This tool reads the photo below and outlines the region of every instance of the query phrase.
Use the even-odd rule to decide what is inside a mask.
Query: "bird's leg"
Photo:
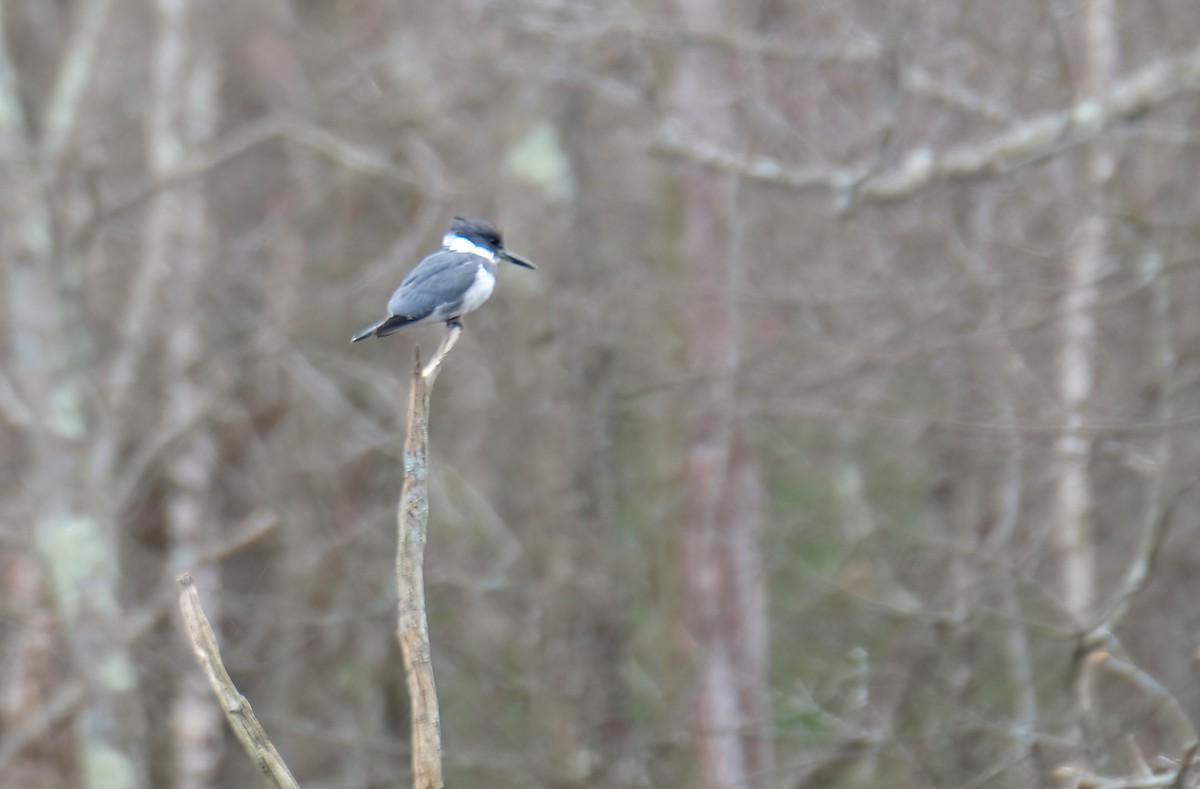
[[[454,346],[458,340],[463,328],[458,318],[447,321],[448,332],[442,341],[434,355],[422,371],[422,376],[430,380],[435,377],[444,358]]]

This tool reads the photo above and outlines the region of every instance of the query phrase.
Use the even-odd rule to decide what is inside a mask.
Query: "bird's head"
[[[504,247],[501,232],[494,226],[485,220],[475,218],[455,217],[452,221],[444,240],[446,247],[454,248],[460,239],[489,252],[497,258],[531,269],[535,269],[534,265],[508,252]]]

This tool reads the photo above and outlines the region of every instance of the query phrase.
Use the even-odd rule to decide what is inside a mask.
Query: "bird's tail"
[[[387,318],[362,330],[351,338],[352,343],[358,342],[372,336],[384,337],[395,332],[412,322],[412,319],[404,316],[391,315]]]

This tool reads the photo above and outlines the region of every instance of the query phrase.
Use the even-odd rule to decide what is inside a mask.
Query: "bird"
[[[455,216],[443,238],[441,249],[425,257],[407,276],[389,299],[385,318],[355,334],[350,342],[358,342],[372,336],[383,337],[407,327],[441,322],[452,328],[461,328],[461,317],[479,308],[491,295],[495,286],[498,261],[504,261],[530,269],[536,268],[533,264],[505,250],[500,230],[486,220]]]

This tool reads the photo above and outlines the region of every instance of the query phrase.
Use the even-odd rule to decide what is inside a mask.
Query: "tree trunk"
[[[49,586],[43,567],[33,550],[33,525],[46,501],[53,501],[52,478],[44,472],[55,456],[45,408],[54,390],[54,371],[51,365],[60,309],[51,266],[51,222],[33,163],[32,143],[26,138],[27,123],[16,81],[17,77],[7,44],[5,6],[0,4],[0,163],[6,174],[6,188],[0,191],[0,222],[6,230],[0,236],[0,257],[6,276],[9,351],[12,373],[30,410],[25,427],[28,451],[21,488],[24,492],[10,537],[19,542],[0,565],[0,592],[14,618],[0,655],[0,730],[14,732],[37,715],[54,688],[53,663],[55,620],[47,594]],[[14,785],[55,785],[67,782],[62,763],[53,752],[64,744],[59,742],[36,751],[5,773]]]
[[[186,425],[204,410],[205,382],[197,378],[204,353],[202,288],[206,271],[212,266],[213,231],[202,180],[160,193],[149,206],[142,272],[162,272],[144,279],[142,298],[166,304],[171,318],[165,322],[165,424]],[[211,140],[216,126],[218,76],[213,53],[206,48],[203,21],[192,6],[179,0],[156,0],[158,36],[154,54],[154,77],[147,135],[149,159],[147,168],[153,178],[164,179],[182,164],[183,154]],[[218,464],[218,449],[203,420],[199,420],[167,467],[166,527],[174,572],[189,570],[210,601],[209,615],[219,622],[220,574],[215,565],[196,564],[196,557],[216,528],[211,483]],[[174,784],[181,789],[202,789],[215,785],[224,742],[221,714],[199,670],[185,675],[169,708]],[[161,288],[168,270],[170,274],[170,290]]]
[[[1095,596],[1095,543],[1091,525],[1092,493],[1088,467],[1092,442],[1084,431],[1087,405],[1093,390],[1095,375],[1092,347],[1095,335],[1095,288],[1108,254],[1108,225],[1100,206],[1092,205],[1073,238],[1064,293],[1063,341],[1058,364],[1058,390],[1066,426],[1055,444],[1058,467],[1053,514],[1055,542],[1060,562],[1061,593],[1065,610],[1077,623],[1085,620],[1092,612]],[[1083,10],[1083,63],[1081,68],[1079,90],[1084,99],[1101,96],[1110,89],[1116,70],[1117,51],[1114,0],[1089,0]],[[1096,200],[1101,199],[1114,170],[1114,157],[1103,141],[1092,142],[1085,155],[1085,189]]]
[[[684,166],[681,188],[683,218],[681,249],[686,284],[685,321],[688,374],[696,384],[687,419],[682,511],[684,619],[694,661],[697,693],[690,728],[697,755],[697,784],[706,787],[765,787],[771,768],[771,746],[765,734],[768,720],[766,705],[767,644],[765,580],[760,541],[763,487],[740,414],[739,391],[740,343],[736,297],[739,275],[738,248],[732,241],[737,186],[731,177],[690,163]],[[707,139],[736,144],[732,107],[736,91],[727,57],[708,48],[689,48],[680,58],[674,93],[683,122]],[[679,18],[684,28],[716,30],[726,26],[725,10],[720,0],[687,0],[679,4]]]

